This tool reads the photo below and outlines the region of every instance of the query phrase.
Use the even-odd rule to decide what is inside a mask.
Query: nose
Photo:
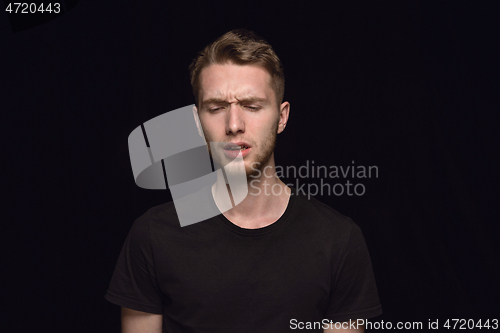
[[[239,105],[230,104],[227,114],[226,123],[226,135],[236,135],[239,133],[244,133],[245,130],[244,113]]]

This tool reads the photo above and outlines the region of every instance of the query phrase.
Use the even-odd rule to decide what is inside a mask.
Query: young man
[[[269,44],[248,30],[234,30],[222,36],[203,50],[190,67],[192,84],[196,105],[194,111],[200,132],[205,138],[214,163],[227,167],[231,161],[240,161],[225,169],[226,178],[243,167],[248,180],[248,194],[241,203],[231,198],[231,210],[220,209],[224,204],[221,193],[234,195],[234,191],[221,176],[211,189],[214,207],[223,213],[198,223],[181,228],[172,202],[155,207],[136,220],[124,245],[106,296],[108,300],[122,307],[122,332],[286,332],[298,329],[320,332],[364,332],[362,325],[347,325],[348,321],[370,318],[381,314],[381,310],[369,255],[360,229],[353,221],[314,199],[309,200],[284,184],[275,174],[274,148],[277,135],[285,129],[291,105],[283,101],[284,77],[280,61]],[[210,142],[223,142],[219,149],[211,148]]]

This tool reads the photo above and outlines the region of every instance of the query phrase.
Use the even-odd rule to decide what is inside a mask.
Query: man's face
[[[271,76],[264,68],[252,65],[237,65],[229,63],[223,65],[213,64],[203,69],[200,75],[200,83],[199,108],[198,113],[202,128],[207,142],[223,142],[218,149],[210,151],[213,159],[220,165],[226,165],[242,152],[247,177],[256,172],[255,169],[263,169],[270,161],[274,162],[273,153],[277,134],[283,131],[288,117],[289,105],[287,101],[278,107],[274,91],[271,86]]]

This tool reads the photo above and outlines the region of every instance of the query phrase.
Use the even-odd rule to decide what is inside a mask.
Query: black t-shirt
[[[288,332],[299,323],[324,323],[323,318],[336,322],[369,318],[382,314],[369,254],[361,230],[353,221],[315,199],[310,199],[293,191],[285,213],[271,225],[257,229],[244,229],[237,226],[220,214],[210,219],[184,227],[180,227],[173,201],[151,208],[135,221],[122,249],[106,296],[107,300],[119,306],[150,313],[163,314],[163,332]],[[322,328],[310,331],[323,332]]]

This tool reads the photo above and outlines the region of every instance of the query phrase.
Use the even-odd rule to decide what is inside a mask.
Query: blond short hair
[[[278,107],[282,103],[284,96],[284,89],[285,81],[282,63],[269,43],[249,30],[243,29],[236,29],[226,33],[204,48],[193,61],[189,67],[190,74],[190,78],[196,105],[199,106],[198,100],[200,87],[200,74],[203,68],[213,64],[220,64],[233,63],[239,65],[257,65],[262,67],[271,75],[271,85],[275,93]]]

